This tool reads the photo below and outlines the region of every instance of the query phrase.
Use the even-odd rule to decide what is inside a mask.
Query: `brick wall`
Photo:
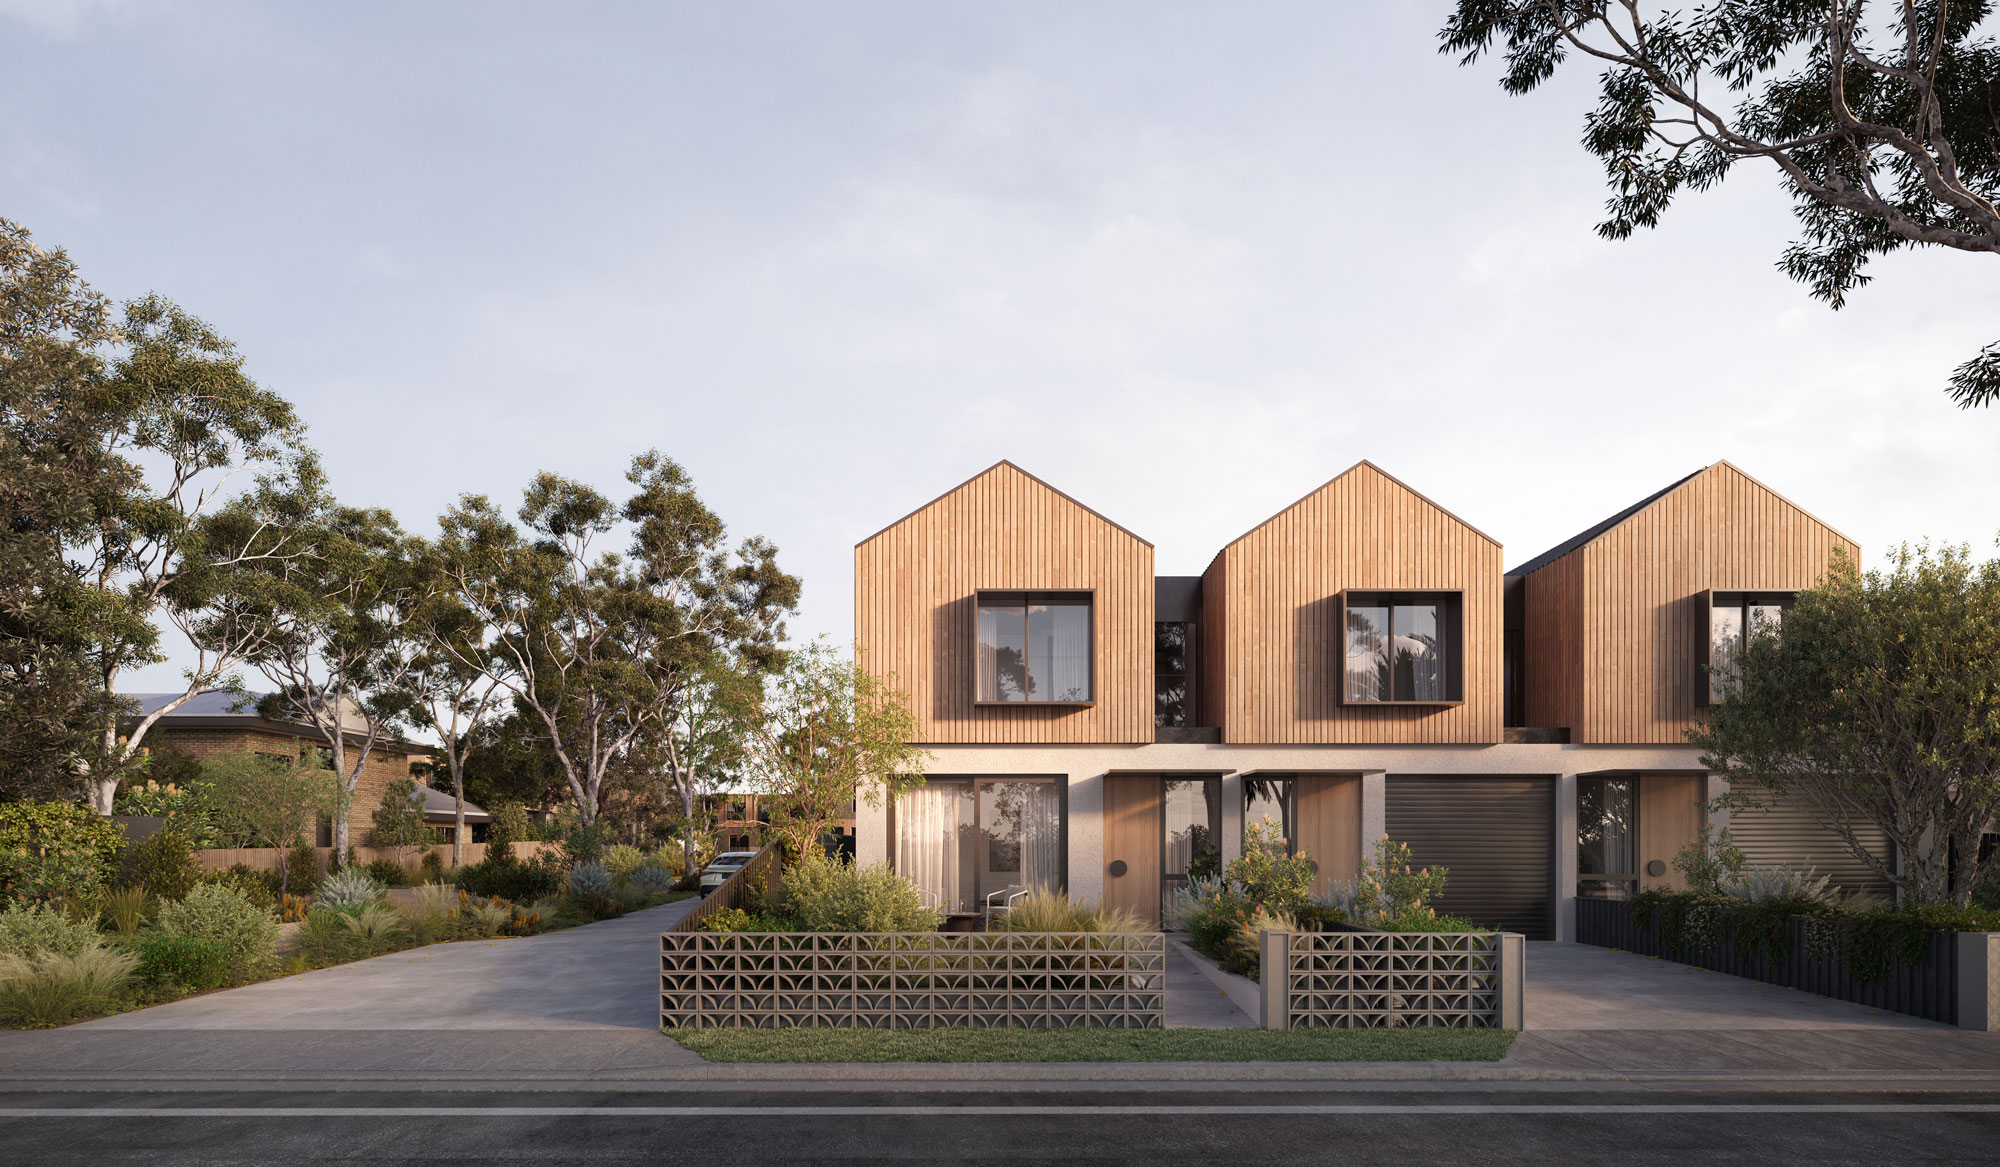
[[[251,729],[187,728],[157,725],[148,734],[144,743],[151,748],[172,748],[200,760],[248,751],[297,762],[303,747],[308,764],[316,764],[324,739]],[[390,781],[410,777],[410,760],[398,742],[392,749],[373,749],[364,764],[354,792],[350,815],[351,844],[365,845],[374,814]],[[322,829],[320,844],[330,845],[330,829]]]

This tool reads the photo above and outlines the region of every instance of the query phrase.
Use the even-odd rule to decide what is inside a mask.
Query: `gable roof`
[[[1003,459],[953,487],[856,543],[858,547],[884,534],[968,486],[1004,468],[1010,469],[1126,535],[1150,548],[1155,545],[1134,532],[1010,461]]]
[[[1726,467],[1849,543],[1856,542],[1726,460],[1719,460],[1687,475],[1524,563],[1506,572],[1507,578],[1525,576],[1585,546],[1696,478],[1722,467]]]
[[[1502,546],[1500,542],[1369,460],[1363,459],[1297,499],[1227,544],[1217,553],[1218,557],[1232,547],[1253,535],[1334,484],[1364,468],[1374,472],[1491,544],[1497,549]]]

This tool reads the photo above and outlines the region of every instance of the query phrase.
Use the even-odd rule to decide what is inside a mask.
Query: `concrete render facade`
[[[1359,842],[1364,852],[1385,833],[1386,778],[1390,774],[1553,777],[1555,781],[1554,939],[1574,940],[1577,867],[1576,786],[1578,775],[1608,772],[1682,772],[1701,769],[1698,751],[1686,747],[1529,744],[1449,747],[1345,746],[1262,747],[1203,743],[1157,743],[1133,746],[931,746],[927,774],[936,777],[985,776],[1057,777],[1066,789],[1067,830],[1066,885],[1072,898],[1095,900],[1104,896],[1103,780],[1110,771],[1206,772],[1220,774],[1222,819],[1219,842],[1225,864],[1241,855],[1244,771],[1350,773],[1361,779]],[[856,807],[857,862],[890,862],[890,811],[887,799],[879,798]],[[1711,800],[1727,791],[1727,781],[1710,775],[1705,795]],[[1726,827],[1727,811],[1711,812],[1709,822]]]

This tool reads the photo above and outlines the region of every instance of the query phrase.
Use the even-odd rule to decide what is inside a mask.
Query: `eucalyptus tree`
[[[583,483],[543,472],[526,489],[517,527],[483,497],[467,497],[443,517],[441,544],[457,596],[496,630],[482,665],[546,737],[583,824],[594,824],[605,780],[624,759],[664,732],[703,665],[723,657],[760,670],[782,662],[783,616],[797,608],[800,581],[779,569],[774,545],[753,536],[730,548],[724,522],[702,502],[684,468],[654,450],[634,458],[626,476],[633,491],[622,505]],[[624,552],[600,550],[599,542],[623,535]]]
[[[319,505],[285,521],[311,544],[311,554],[266,561],[256,570],[232,570],[225,594],[212,604],[208,619],[238,623],[254,636],[258,646],[251,662],[276,686],[259,707],[265,715],[313,727],[327,746],[335,776],[333,846],[342,857],[350,844],[350,820],[354,794],[369,756],[394,739],[393,724],[405,714],[412,654],[402,650],[414,581],[408,565],[407,538],[385,510],[334,506],[322,497]],[[218,515],[218,526],[273,524],[281,520],[254,498],[233,503]]]
[[[97,495],[129,489],[132,468],[106,452],[101,436],[113,422],[98,393],[104,372],[103,352],[118,336],[110,304],[87,285],[63,250],[42,248],[17,224],[0,218],[0,726],[0,782],[16,793],[71,795],[81,788],[80,761],[95,757],[108,704],[95,679],[88,653],[96,642],[97,604],[66,557],[67,548],[89,538]]]
[[[1914,247],[2000,255],[2000,43],[1995,43],[1992,0],[1728,0],[1691,7],[1640,4],[1637,0],[1460,0],[1441,33],[1442,49],[1469,64],[1504,42],[1504,90],[1521,95],[1540,86],[1571,58],[1599,71],[1599,104],[1585,118],[1584,146],[1601,159],[1613,192],[1599,235],[1614,240],[1653,225],[1682,190],[1707,190],[1744,160],[1769,163],[1790,193],[1801,236],[1782,253],[1778,267],[1836,310],[1870,278],[1864,268],[1875,257]],[[1948,392],[1964,408],[2000,400],[2000,342],[1957,367]]]

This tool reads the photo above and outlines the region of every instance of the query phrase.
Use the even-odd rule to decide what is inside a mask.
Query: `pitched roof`
[[[1507,577],[1528,574],[1580,548],[1710,468],[1703,467],[1659,490],[1513,569],[1506,572]]]
[[[1243,541],[1335,483],[1364,468],[1369,469],[1498,548],[1502,546],[1500,542],[1369,460],[1363,459],[1289,504],[1224,546],[1223,551]]]
[[[418,789],[425,799],[424,811],[427,818],[454,818],[457,801],[448,793],[436,790],[420,783]],[[490,821],[491,814],[468,799],[464,805],[468,821]]]
[[[955,486],[858,542],[857,547],[876,538],[960,490],[1004,467],[1012,470],[1150,548],[1154,544],[1040,478],[1008,460],[1003,459]]]

